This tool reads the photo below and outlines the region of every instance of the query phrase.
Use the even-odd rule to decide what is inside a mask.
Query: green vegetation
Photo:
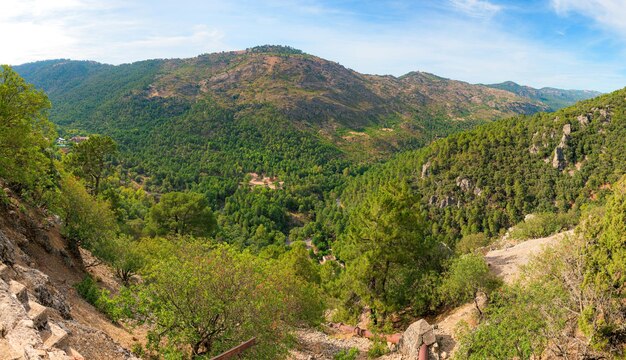
[[[74,170],[74,174],[88,181],[89,187],[94,195],[98,195],[100,188],[100,184],[104,174],[110,164],[110,159],[115,153],[117,147],[115,143],[110,137],[106,136],[93,135],[86,140],[77,144],[72,147],[72,152],[66,158],[67,163],[69,168]]]
[[[513,227],[510,233],[511,238],[522,240],[549,236],[572,227],[577,223],[577,215],[572,211],[565,213],[543,213],[530,215],[522,222]]]
[[[151,325],[148,348],[163,354],[183,354],[187,357],[216,355],[252,337],[257,336],[257,344],[244,354],[249,358],[274,358],[284,353],[286,338],[290,326],[317,324],[321,318],[323,307],[316,282],[310,280],[315,278],[311,262],[306,253],[297,260],[298,254],[286,253],[276,258],[261,258],[228,246],[209,244],[204,239],[180,238],[170,240],[158,238],[144,241],[149,264],[143,273],[146,284],[139,286],[130,298],[130,307],[136,314],[135,319]],[[303,262],[309,265],[295,267],[294,264]]]
[[[583,222],[574,236],[564,240],[558,247],[545,251],[526,268],[520,281],[496,294],[485,313],[485,319],[474,331],[466,330],[458,356],[463,359],[515,358],[526,359],[548,353],[558,357],[596,357],[607,354],[618,359],[625,354],[625,339],[623,330],[626,325],[626,309],[623,302],[624,292],[624,241],[623,230],[626,225],[625,212],[625,179],[616,184],[614,193],[607,202],[606,208],[591,208],[583,213]]]
[[[50,148],[52,139],[54,135],[53,125],[47,120],[47,111],[50,107],[50,103],[43,92],[35,90],[33,86],[27,83],[9,67],[3,65],[0,70],[0,177],[6,181],[9,185],[19,190],[30,193],[30,197],[36,200],[40,200],[43,194],[53,181],[53,174],[49,174],[49,170],[53,169]]]
[[[81,297],[82,297],[89,303],[96,307],[99,311],[103,313],[110,319],[115,322],[119,321],[123,316],[122,312],[123,308],[119,306],[116,300],[112,298],[110,292],[105,289],[100,289],[93,278],[91,276],[87,275],[83,280],[74,286]]]
[[[173,234],[182,235],[209,236],[214,230],[216,223],[214,216],[205,197],[201,194],[193,193],[172,192],[163,195],[158,203],[151,208],[148,214],[148,231],[153,234],[162,235]]]
[[[356,348],[352,348],[348,350],[342,350],[335,354],[334,359],[335,360],[355,360],[358,356],[360,351]]]
[[[488,295],[500,286],[500,282],[498,278],[490,272],[489,268],[482,256],[473,254],[465,254],[453,260],[445,274],[439,290],[445,303],[452,306],[457,306],[468,302],[473,301],[479,313],[482,314],[482,310],[479,305],[477,299],[480,293]]]
[[[625,187],[619,179],[626,171],[625,89],[552,113],[513,117],[440,139],[422,149],[414,150],[431,140],[503,115],[484,104],[452,111],[467,120],[450,123],[449,111],[437,97],[428,108],[403,103],[403,98],[379,98],[372,84],[403,90],[404,85],[428,82],[438,91],[423,90],[433,96],[464,86],[429,74],[413,73],[399,79],[386,78],[365,82],[354,72],[292,49],[272,47],[254,48],[243,54],[228,53],[204,55],[190,60],[155,60],[115,67],[67,60],[22,67],[50,91],[57,105],[51,111],[63,134],[91,135],[88,141],[70,147],[67,156],[50,144],[56,136],[45,115],[49,105],[45,95],[26,84],[9,68],[4,66],[0,94],[0,177],[32,203],[62,217],[62,231],[75,255],[82,246],[113,267],[126,286],[114,297],[88,278],[76,286],[81,295],[111,318],[146,324],[150,333],[146,355],[177,358],[210,357],[256,335],[260,343],[243,355],[248,358],[277,358],[285,355],[293,327],[318,324],[327,305],[338,309],[336,318],[353,322],[368,308],[374,327],[385,330],[401,311],[407,318],[426,315],[473,300],[483,293],[491,300],[476,329],[465,329],[459,355],[468,358],[530,358],[548,351],[563,355],[576,342],[586,354],[622,354],[624,341]],[[578,224],[578,234],[527,268],[523,281],[502,288],[477,252],[514,225],[511,236],[518,239],[550,235]],[[356,358],[358,351],[345,351],[338,358]],[[373,164],[402,149],[406,151],[383,163]],[[493,100],[503,108],[516,97]],[[326,87],[333,83],[349,84],[350,90]],[[539,105],[530,102],[526,110],[535,111]],[[346,153],[365,144],[360,153]],[[61,68],[66,75],[51,76]],[[266,177],[265,184],[250,181]],[[136,273],[143,281],[130,281]]]

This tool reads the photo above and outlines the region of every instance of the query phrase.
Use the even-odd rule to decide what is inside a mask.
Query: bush
[[[531,216],[522,222],[516,225],[511,231],[510,236],[515,239],[522,240],[545,237],[555,234],[565,229],[568,229],[575,225],[578,221],[578,215],[574,212],[570,212],[566,213],[560,213],[556,214],[552,213],[542,213]]]
[[[376,338],[378,339],[375,339],[367,353],[368,357],[368,358],[372,359],[380,357],[388,353],[389,349],[385,341],[380,338]]]
[[[488,266],[481,255],[473,254],[465,254],[453,260],[440,288],[440,295],[443,302],[452,306],[459,305],[474,300],[480,291],[488,294],[500,285],[500,280],[495,277],[490,271]]]
[[[75,285],[77,292],[88,302],[114,322],[118,321],[122,318],[123,314],[122,315],[123,310],[117,303],[115,299],[111,298],[109,290],[103,289],[99,289],[95,281],[91,276],[87,275],[83,280]]]
[[[479,248],[485,247],[491,243],[491,239],[483,233],[475,233],[477,234],[472,234],[464,236],[456,245],[456,252],[459,254],[465,254],[470,253]]]
[[[130,310],[135,313],[137,322],[152,324],[147,349],[161,355],[169,353],[184,357],[211,356],[218,354],[254,336],[258,338],[258,344],[246,352],[245,356],[252,358],[277,358],[285,353],[289,330],[294,326],[309,326],[319,323],[323,314],[324,305],[321,299],[317,269],[308,257],[305,248],[301,247],[281,255],[276,259],[258,257],[230,246],[210,244],[205,240],[187,237],[178,239],[148,239],[140,242],[148,263],[141,275],[146,281],[136,287],[136,291],[126,298]]]
[[[356,348],[351,348],[347,350],[344,350],[346,349],[340,351],[336,354],[333,356],[334,360],[355,360],[359,354],[359,350]]]

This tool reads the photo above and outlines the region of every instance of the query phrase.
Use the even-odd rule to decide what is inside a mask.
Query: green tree
[[[215,230],[216,224],[216,220],[206,198],[201,194],[190,192],[172,192],[163,195],[158,203],[151,208],[148,214],[148,231],[152,234],[160,235],[173,234],[183,235],[188,234],[196,236],[208,236]]]
[[[78,247],[83,246],[97,254],[105,245],[106,241],[115,235],[117,228],[114,215],[106,201],[92,197],[87,191],[79,179],[70,174],[61,173],[60,192],[58,210],[63,220],[63,225],[62,232],[69,241],[70,248],[74,253],[78,253]]]
[[[9,66],[3,65],[0,69],[0,176],[11,184],[29,188],[41,187],[43,182],[45,186],[49,181],[43,181],[43,176],[51,166],[50,156],[45,154],[44,150],[50,147],[51,142],[55,135],[52,124],[47,120],[47,111],[50,107],[50,103],[44,93],[35,89],[32,85],[28,84],[15,72]]]
[[[68,156],[68,162],[70,167],[74,169],[75,174],[87,180],[94,195],[98,195],[101,181],[107,169],[110,165],[110,161],[117,150],[117,146],[113,139],[108,136],[92,135],[86,140],[73,146],[72,153]]]
[[[351,215],[347,237],[339,244],[338,251],[340,258],[346,262],[346,276],[350,279],[352,291],[377,313],[384,317],[387,312],[410,303],[416,307],[416,311],[423,311],[431,299],[421,298],[426,292],[416,291],[421,285],[426,283],[421,281],[430,271],[438,266],[438,257],[434,254],[435,243],[426,231],[426,223],[420,212],[416,196],[411,193],[407,184],[398,184],[383,188],[363,201]]]
[[[292,326],[319,321],[323,309],[317,286],[294,275],[289,261],[260,258],[226,245],[215,246],[196,239],[187,238],[175,240],[177,244],[161,246],[165,239],[148,239],[147,251],[153,255],[143,275],[146,282],[138,288],[136,293],[128,298],[130,306],[137,312],[139,321],[149,322],[153,326],[149,336],[149,348],[162,354],[177,354],[189,358],[215,355],[252,337],[257,336],[257,344],[243,354],[247,359],[275,358],[285,353],[287,335]],[[153,253],[152,246],[158,249],[169,248],[167,252]]]
[[[593,344],[600,348],[623,355],[626,351],[623,345],[626,341],[626,290],[626,176],[614,185],[613,195],[609,198],[603,214],[589,217],[583,225],[583,235],[586,241],[586,245],[583,250],[586,257],[584,276],[584,286],[593,296],[593,301],[587,304],[579,321],[582,329],[591,340]]]
[[[443,280],[440,290],[444,302],[454,306],[470,301],[474,301],[475,307],[482,316],[482,310],[478,303],[478,297],[479,293],[483,293],[487,296],[495,289],[499,286],[500,282],[490,271],[488,266],[481,255],[477,254],[466,254],[452,260],[450,267]]]

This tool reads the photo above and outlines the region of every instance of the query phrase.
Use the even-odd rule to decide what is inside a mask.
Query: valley
[[[327,323],[358,325],[376,334],[400,334],[421,318],[436,325],[437,347],[429,348],[433,357],[459,359],[620,356],[624,353],[623,258],[625,145],[625,89],[602,95],[596,92],[523,87],[513,83],[475,85],[418,71],[399,76],[367,75],[287,46],[260,46],[241,51],[214,53],[183,59],[149,60],[115,66],[89,61],[53,60],[2,68],[0,95],[0,162],[2,231],[9,234],[0,246],[0,259],[15,275],[2,281],[22,281],[19,266],[45,271],[58,291],[66,294],[69,318],[57,301],[48,302],[31,283],[25,293],[51,309],[50,322],[35,325],[31,343],[8,344],[16,354],[40,351],[42,360],[58,356],[93,358],[211,358],[255,336],[256,344],[244,353],[245,358],[406,358],[410,333],[396,349],[385,341],[332,333]],[[69,342],[47,345],[48,332],[61,326]],[[14,329],[24,319],[3,321],[4,329]],[[88,345],[97,343],[105,350],[93,353]],[[23,222],[45,231],[26,231]],[[60,142],[77,135],[81,141]]]

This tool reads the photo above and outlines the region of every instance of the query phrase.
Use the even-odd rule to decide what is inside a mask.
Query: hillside
[[[548,109],[546,105],[508,92],[416,72],[401,77],[364,75],[332,62],[285,47],[264,46],[243,51],[208,54],[188,59],[151,60],[115,66],[84,61],[54,60],[22,65],[14,68],[26,79],[45,91],[52,101],[51,120],[60,126],[62,136],[77,133],[98,133],[110,135],[119,143],[124,156],[121,160],[132,176],[148,176],[156,188],[181,189],[202,181],[201,176],[218,173],[241,177],[247,172],[291,174],[316,166],[343,169],[351,163],[361,163],[384,158],[397,151],[418,148],[434,139],[489,121],[521,113],[526,114]]]
[[[507,81],[499,84],[489,84],[484,86],[492,88],[508,91],[523,97],[539,101],[547,105],[550,111],[555,111],[565,107],[570,106],[579,101],[589,99],[601,95],[600,92],[588,90],[568,90],[546,87],[538,89],[527,86],[521,85],[511,81]]]
[[[437,293],[451,258],[456,259],[463,253],[488,244],[513,226],[522,222],[527,214],[536,213],[539,220],[531,226],[542,230],[535,237],[542,237],[556,231],[573,227],[585,211],[603,206],[613,186],[626,171],[626,162],[621,155],[626,152],[626,121],[624,101],[626,90],[620,90],[552,113],[544,113],[501,120],[439,140],[420,150],[406,152],[385,163],[374,167],[349,182],[336,203],[329,203],[315,222],[306,226],[319,231],[312,237],[328,239],[334,254],[345,263],[345,287],[337,290],[341,295],[345,318],[358,314],[365,307],[375,308],[371,312],[380,318],[410,306],[416,316],[426,314],[441,306]]]
[[[610,184],[617,181],[626,168],[626,163],[620,155],[626,151],[624,141],[625,131],[624,100],[625,90],[621,90],[551,113],[542,113],[531,116],[516,117],[481,126],[475,129],[439,140],[424,149],[406,153],[372,170],[354,181],[343,194],[343,204],[354,203],[385,183],[408,182],[418,197],[429,219],[436,220],[433,231],[449,241],[467,234],[482,232],[493,236],[521,220],[524,215],[533,212],[566,212],[588,202],[601,201],[604,195],[610,191]]]

